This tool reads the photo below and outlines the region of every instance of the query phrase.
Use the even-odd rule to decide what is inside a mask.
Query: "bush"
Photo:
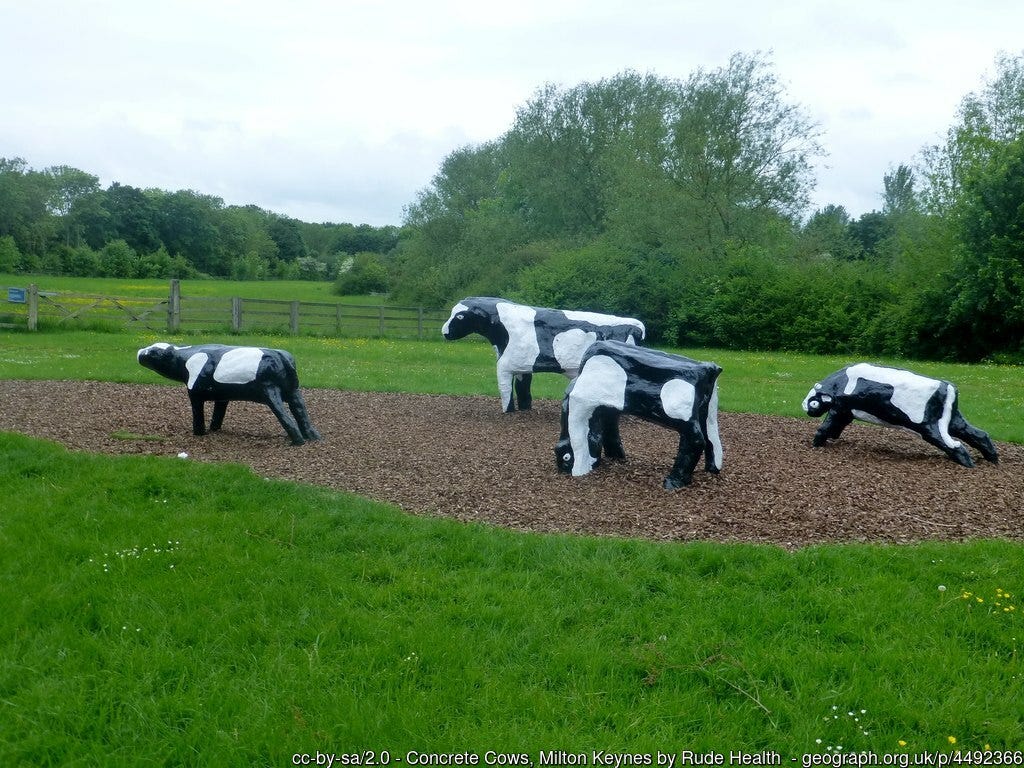
[[[0,273],[12,273],[16,272],[21,262],[21,255],[13,236],[7,235],[0,238]]]
[[[364,252],[356,255],[348,265],[344,261],[339,269],[340,273],[334,285],[333,292],[338,295],[363,295],[373,293],[385,293],[388,288],[388,273],[378,254]]]

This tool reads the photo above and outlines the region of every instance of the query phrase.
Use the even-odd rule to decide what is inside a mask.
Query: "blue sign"
[[[26,290],[22,288],[8,288],[8,293],[7,300],[11,303],[26,303]]]

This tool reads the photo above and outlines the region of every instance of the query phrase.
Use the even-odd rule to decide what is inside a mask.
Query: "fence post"
[[[241,297],[231,297],[231,328],[234,333],[240,333],[242,326],[242,301]]]
[[[290,306],[290,330],[293,335],[297,335],[299,332],[299,308],[300,302],[296,300],[292,300]]]
[[[170,281],[170,291],[168,305],[168,319],[167,324],[169,332],[175,333],[179,330],[181,317],[180,292],[180,282],[177,278]]]
[[[382,339],[385,333],[385,329],[384,306],[380,304],[379,309],[379,335]]]
[[[340,302],[335,305],[336,309],[336,333],[340,334],[342,327],[342,306]]]
[[[418,340],[423,340],[423,310],[422,306],[417,307],[417,326],[418,330],[417,335]]]
[[[28,286],[28,318],[27,322],[29,331],[35,331],[38,327],[38,287],[34,282]]]

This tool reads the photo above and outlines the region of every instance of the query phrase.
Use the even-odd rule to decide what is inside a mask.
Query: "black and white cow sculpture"
[[[557,469],[575,476],[586,475],[598,463],[602,450],[610,458],[625,458],[619,431],[619,418],[623,412],[679,431],[679,448],[673,467],[663,484],[666,489],[673,490],[689,485],[701,454],[705,455],[705,469],[716,474],[722,468],[722,449],[718,427],[718,394],[717,381],[722,369],[715,364],[613,341],[600,341],[593,344],[584,354],[579,375],[568,387],[562,405],[560,438],[555,448]]]
[[[494,346],[497,356],[497,378],[503,411],[514,412],[517,404],[513,398],[513,383],[520,411],[530,409],[532,400],[530,389],[533,373],[546,372],[562,373],[571,379],[577,375],[584,352],[595,341],[609,339],[635,344],[645,338],[645,326],[640,320],[590,312],[552,309],[521,305],[500,298],[474,297],[464,299],[455,305],[441,332],[447,340],[460,339],[472,333],[480,333]]]
[[[204,403],[211,400],[214,404],[210,431],[220,430],[229,401],[249,401],[266,404],[273,412],[295,445],[321,437],[310,421],[300,389],[294,357],[286,350],[206,344],[180,347],[160,342],[138,350],[138,360],[142,365],[168,378],[186,383],[192,411],[194,435],[206,434]],[[291,416],[285,411],[285,403],[291,412]]]
[[[815,384],[803,401],[803,409],[809,416],[817,417],[828,414],[814,436],[813,445],[821,447],[829,440],[837,440],[844,428],[857,419],[885,426],[902,427],[918,433],[924,440],[943,451],[949,458],[966,467],[974,466],[971,455],[957,437],[980,451],[984,458],[992,462],[998,462],[997,449],[987,434],[969,424],[959,412],[957,390],[951,382],[926,377],[906,370],[880,366],[867,363],[858,363],[846,367]]]

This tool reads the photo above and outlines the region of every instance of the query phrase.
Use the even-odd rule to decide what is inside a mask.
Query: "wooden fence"
[[[64,327],[110,327],[143,328],[154,331],[262,332],[361,337],[436,339],[441,338],[441,327],[448,316],[448,311],[393,306],[276,300],[250,298],[192,297],[182,294],[178,280],[172,280],[167,297],[122,297],[66,292],[41,292],[34,284],[24,288],[0,288],[0,326],[36,329],[42,324]]]

